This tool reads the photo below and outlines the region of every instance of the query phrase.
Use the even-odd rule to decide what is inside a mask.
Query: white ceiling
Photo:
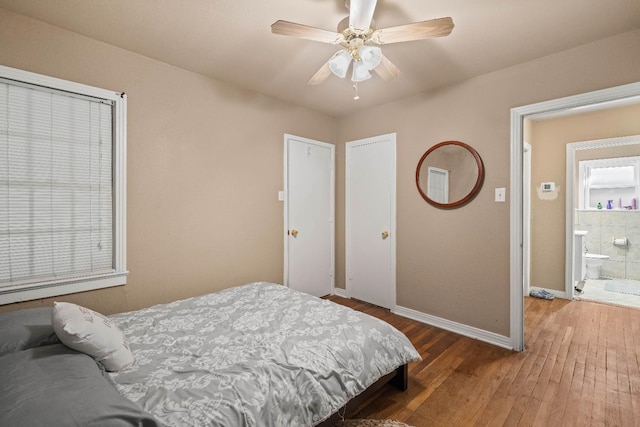
[[[0,0],[1,7],[173,65],[335,116],[434,89],[640,27],[640,0],[379,0],[374,19],[378,28],[449,16],[453,18],[455,28],[449,37],[383,46],[383,53],[402,70],[398,79],[385,83],[376,75],[359,85],[360,99],[354,102],[350,80],[331,76],[320,86],[309,86],[305,83],[339,47],[272,34],[269,27],[278,18],[334,31],[339,21],[349,15],[342,0]]]

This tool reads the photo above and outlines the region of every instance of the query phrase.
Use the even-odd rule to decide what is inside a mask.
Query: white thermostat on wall
[[[541,184],[541,191],[544,192],[551,192],[555,191],[555,183],[553,182],[545,182]]]

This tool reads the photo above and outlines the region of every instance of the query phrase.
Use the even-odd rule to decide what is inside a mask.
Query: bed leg
[[[408,387],[408,364],[405,364],[396,369],[396,376],[390,380],[391,384],[402,391],[406,391]]]

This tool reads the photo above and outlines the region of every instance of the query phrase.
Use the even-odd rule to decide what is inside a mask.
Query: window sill
[[[37,284],[24,289],[24,287],[18,288],[0,288],[0,305],[52,297],[93,290],[125,285],[128,272],[117,272],[88,278],[81,278],[59,282],[52,282]]]

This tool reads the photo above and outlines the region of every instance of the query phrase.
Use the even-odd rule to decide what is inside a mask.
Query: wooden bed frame
[[[406,391],[408,387],[408,364],[404,364],[392,372],[386,375],[381,378],[360,394],[349,401],[341,409],[316,426],[318,427],[332,427],[336,425],[338,421],[351,417],[357,413],[361,408],[359,407],[379,391],[382,387],[388,383],[402,391]]]

